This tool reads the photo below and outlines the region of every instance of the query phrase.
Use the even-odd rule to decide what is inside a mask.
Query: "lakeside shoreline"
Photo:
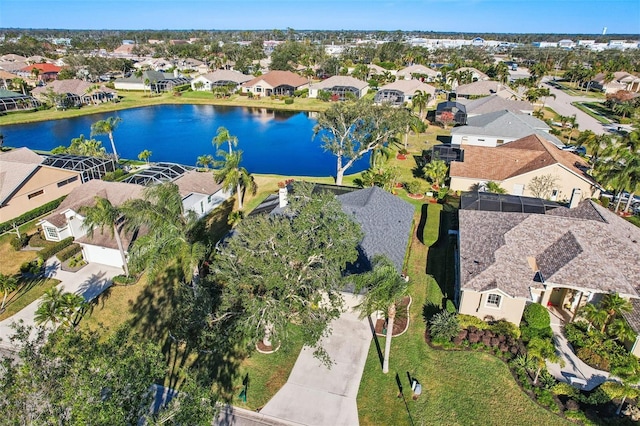
[[[226,99],[217,99],[209,96],[214,96],[207,92],[193,92],[189,91],[177,96],[170,93],[165,93],[152,97],[140,92],[127,92],[119,93],[120,101],[82,107],[78,109],[58,110],[51,109],[38,111],[11,113],[0,117],[0,126],[7,126],[55,120],[60,120],[77,117],[159,105],[207,105],[237,107],[262,108],[287,111],[312,112],[320,112],[329,108],[330,104],[316,99],[302,98],[295,98],[294,104],[286,104],[282,101],[268,98],[252,99],[236,94]]]

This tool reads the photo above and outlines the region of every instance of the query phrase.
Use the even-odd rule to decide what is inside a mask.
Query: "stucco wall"
[[[49,167],[41,166],[18,190],[8,201],[6,205],[0,208],[0,222],[5,222],[31,210],[41,206],[46,203],[68,194],[75,188],[82,184],[79,172],[71,171]],[[75,181],[60,187],[56,184],[75,176],[79,177]],[[32,194],[42,190],[42,194],[29,198],[29,194]]]
[[[483,320],[487,317],[492,317],[496,320],[504,319],[517,325],[519,325],[526,302],[526,300],[512,298],[500,292],[494,292],[501,295],[501,301],[500,308],[495,308],[486,306],[486,301],[488,296],[491,292],[482,293],[471,290],[463,290],[460,302],[459,313],[464,314],[471,315]]]
[[[599,197],[599,190],[587,181],[572,173],[566,169],[556,164],[544,168],[500,181],[494,180],[510,194],[516,194],[515,189],[517,185],[524,185],[524,191],[522,195],[531,197],[533,194],[529,188],[530,181],[537,176],[550,175],[558,177],[554,189],[558,189],[557,201],[569,201],[574,188],[581,188],[581,199]],[[491,179],[473,178],[468,178],[452,176],[450,186],[452,190],[468,191],[474,185],[480,183],[485,183]]]

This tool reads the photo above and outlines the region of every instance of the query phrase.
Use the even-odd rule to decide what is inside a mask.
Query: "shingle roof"
[[[395,76],[402,76],[409,77],[414,74],[418,74],[427,75],[431,77],[435,77],[440,73],[430,68],[419,64],[415,64],[417,65],[412,65],[402,69],[397,72]]]
[[[435,93],[435,87],[417,80],[411,79],[413,80],[399,80],[385,85],[379,88],[380,91],[385,90],[397,90],[407,95],[413,95],[419,90],[424,93],[428,93],[433,96]]]
[[[213,177],[212,173],[201,172],[194,170],[192,170],[185,173],[175,180],[173,182],[178,186],[180,193],[183,197],[193,193],[208,195],[213,194],[222,188],[221,184],[216,183]]]
[[[96,84],[77,79],[69,79],[65,80],[56,80],[47,84],[48,85],[35,88],[32,92],[32,94],[37,95],[45,93],[49,90],[51,90],[55,93],[63,94],[64,93],[70,93],[82,96],[91,93],[96,86]],[[105,86],[98,86],[98,91],[115,93],[116,91]]]
[[[559,147],[565,146],[564,144],[554,136],[548,133],[549,127],[542,121],[534,117],[524,114],[516,114],[507,110],[503,110],[467,118],[467,125],[453,128],[450,133],[453,135],[463,135],[484,136],[499,137],[517,139],[534,134],[540,135],[546,140]]]
[[[244,83],[243,86],[248,87],[256,86],[260,81],[264,81],[272,87],[276,87],[284,85],[288,85],[294,87],[299,87],[308,83],[308,80],[290,71],[286,71],[274,70]]]
[[[60,228],[65,226],[66,222],[63,213],[68,210],[72,210],[78,213],[82,206],[91,206],[95,204],[95,196],[105,198],[110,201],[112,205],[119,206],[129,199],[141,198],[144,187],[140,185],[118,182],[110,182],[94,179],[73,189],[56,210],[43,219]]]
[[[497,95],[490,95],[492,96],[483,97],[478,99],[470,100],[462,98],[458,99],[458,102],[463,103],[466,107],[467,115],[479,115],[504,110],[508,110],[518,114],[524,113],[526,111],[533,111],[533,106],[531,103],[524,101],[517,101],[503,98]]]
[[[59,72],[62,68],[50,63],[36,63],[22,68],[22,71],[30,72],[35,68],[39,70],[41,72],[47,73],[54,72]]]
[[[482,80],[475,82],[471,83],[457,86],[455,90],[457,95],[472,96],[490,95],[497,93],[501,85],[498,82],[489,80]]]
[[[368,83],[360,80],[353,77],[347,76],[332,76],[320,82],[311,84],[313,88],[322,90],[323,89],[331,88],[336,86],[351,87],[361,90],[368,86]]]
[[[231,70],[218,70],[211,73],[204,74],[199,78],[203,78],[211,82],[222,81],[231,81],[235,82],[239,84],[252,80],[255,76],[243,74],[239,72]]]
[[[627,313],[628,312],[623,312],[623,316],[629,325],[636,334],[640,334],[640,299],[630,299],[632,307],[632,311]]]
[[[2,205],[15,191],[23,182],[39,168],[43,158],[27,148],[20,148],[9,151],[0,154],[0,205]]]
[[[464,162],[452,161],[450,167],[450,175],[457,177],[474,178],[501,181],[555,164],[559,164],[593,185],[598,185],[585,171],[588,165],[584,160],[575,154],[560,150],[539,135],[533,134],[497,147],[487,147],[468,145],[464,145]]]
[[[638,278],[640,274],[640,229],[588,199],[581,203],[591,204],[590,208],[582,207],[583,218],[580,214],[562,216],[558,211],[567,208],[561,207],[551,210],[549,214],[508,213],[465,210],[459,210],[460,235],[460,272],[461,288],[481,291],[494,281],[497,287],[513,297],[530,298],[529,288],[542,285],[534,281],[536,270],[534,264],[541,271],[545,282],[553,285],[574,287],[601,293],[617,292],[623,295],[638,297],[640,289]],[[590,216],[592,209],[596,210],[600,220],[593,220]]]
[[[371,260],[376,255],[385,255],[394,263],[398,272],[402,272],[404,260],[412,228],[414,209],[412,205],[401,199],[378,187],[374,186],[344,194],[337,197],[346,213],[353,216],[360,225],[365,235],[360,245],[367,259]]]

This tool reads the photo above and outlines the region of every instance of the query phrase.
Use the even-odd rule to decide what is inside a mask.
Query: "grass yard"
[[[0,320],[6,319],[12,316],[39,298],[48,290],[58,285],[60,281],[55,279],[41,278],[35,278],[37,279],[21,280],[20,283],[20,287],[14,292],[8,295],[4,313],[0,313]]]
[[[599,122],[603,124],[608,124],[616,120],[616,117],[611,115],[611,112],[603,105],[599,103],[592,103],[594,102],[587,103],[577,102],[573,102],[572,105],[579,109]]]
[[[573,83],[566,81],[555,81],[557,87],[566,93],[572,96],[586,97],[590,97],[596,99],[605,99],[605,95],[601,92],[590,91],[586,91],[582,88],[578,87],[577,83]]]
[[[488,354],[471,352],[448,352],[431,349],[424,340],[425,322],[422,314],[435,312],[441,307],[446,283],[438,283],[432,276],[425,273],[426,261],[442,262],[452,254],[442,241],[438,242],[440,217],[446,218],[448,212],[443,210],[441,205],[429,204],[427,210],[427,216],[423,234],[424,245],[414,236],[409,260],[410,292],[414,300],[410,310],[410,324],[408,332],[401,336],[393,339],[390,360],[390,374],[382,374],[380,362],[375,343],[371,345],[358,396],[359,422],[364,425],[374,425],[383,422],[396,425],[441,424],[453,425],[462,424],[494,425],[505,424],[567,424],[564,420],[540,407],[521,391],[507,367],[502,361]],[[407,372],[422,384],[423,394],[415,401],[411,399],[411,392],[407,377]],[[438,265],[429,265],[429,270],[445,281],[450,281],[449,268]],[[396,380],[396,373],[403,384],[406,403],[400,398]],[[379,338],[380,347],[384,347],[384,338]],[[416,214],[416,222],[420,221],[419,209]],[[445,249],[443,253],[431,253]]]

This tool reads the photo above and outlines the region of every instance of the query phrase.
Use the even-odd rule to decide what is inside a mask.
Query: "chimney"
[[[581,192],[580,188],[574,188],[572,192],[572,194],[569,205],[569,208],[573,208],[577,207],[581,200]]]
[[[280,187],[278,192],[279,198],[279,207],[282,208],[286,207],[288,203],[287,197],[288,193],[288,190],[286,186],[285,186],[281,188]]]

